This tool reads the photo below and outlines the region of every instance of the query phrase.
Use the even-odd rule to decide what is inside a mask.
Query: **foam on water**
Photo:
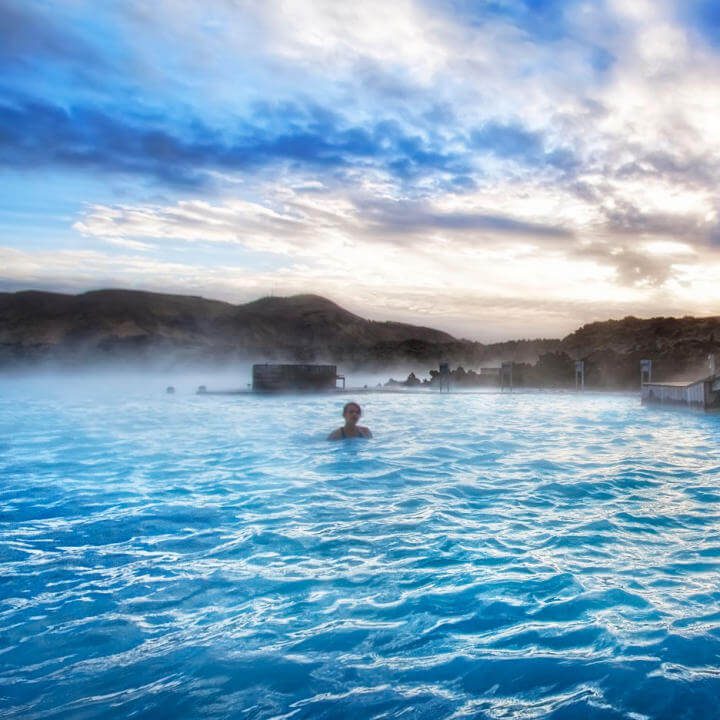
[[[375,441],[327,444],[323,437],[340,422],[340,399],[328,397],[195,397],[188,390],[166,397],[162,387],[63,393],[38,383],[18,382],[0,389],[0,718],[449,718],[714,718],[720,689],[720,417],[642,409],[636,397],[550,394],[480,395],[369,395],[362,400]]]

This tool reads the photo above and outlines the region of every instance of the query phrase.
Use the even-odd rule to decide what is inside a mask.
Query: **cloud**
[[[77,108],[70,110],[36,100],[0,104],[0,165],[6,168],[40,169],[57,166],[84,169],[131,173],[149,173],[167,182],[188,185],[197,180],[191,161],[201,157],[201,148],[187,143],[159,128],[141,128],[90,108]]]
[[[411,180],[421,174],[462,174],[469,171],[468,159],[461,152],[444,149],[430,138],[405,130],[396,122],[380,120],[364,128],[345,123],[339,115],[315,107],[305,108],[291,104],[280,107],[257,107],[249,119],[237,119],[230,128],[223,131],[211,128],[196,120],[183,127],[166,128],[159,117],[144,117],[133,114],[109,114],[102,110],[81,106],[68,109],[38,100],[15,99],[0,104],[0,165],[12,168],[38,168],[57,165],[73,168],[149,175],[172,185],[187,186],[200,185],[207,181],[209,170],[230,170],[250,172],[265,165],[283,164],[328,171],[365,167],[391,174],[400,181]],[[280,114],[283,119],[281,127],[275,122]]]
[[[458,250],[482,243],[485,247],[503,246],[519,237],[535,243],[551,241],[561,248],[572,239],[572,233],[559,225],[549,225],[482,211],[440,207],[427,200],[412,200],[379,199],[373,195],[356,192],[340,192],[314,186],[300,186],[293,189],[269,185],[264,187],[262,201],[250,202],[232,198],[216,204],[201,200],[184,200],[170,206],[91,206],[73,228],[87,236],[124,243],[150,243],[169,240],[198,243],[223,243],[265,252],[290,253],[320,257],[333,252],[342,252],[344,247],[371,243],[367,250],[376,252],[380,246],[420,249],[429,239],[441,237],[446,248]]]
[[[462,304],[484,322],[512,299],[518,317],[536,302],[539,315],[555,328],[561,318],[593,308],[671,307],[702,308],[715,297],[705,281],[718,267],[720,184],[720,125],[716,122],[720,55],[713,40],[715,14],[705,0],[601,1],[520,0],[480,3],[451,0],[346,3],[294,0],[241,4],[228,0],[202,5],[186,0],[93,5],[83,0],[59,6],[4,3],[9,36],[0,56],[0,172],[38,211],[50,172],[64,196],[55,235],[74,245],[121,258],[116,282],[145,278],[159,284],[164,266],[168,284],[194,262],[209,286],[228,297],[279,276],[288,287],[340,293],[349,285],[378,309],[383,302],[396,313],[422,312],[460,323]],[[9,245],[42,241],[21,223],[1,228]],[[221,281],[213,266],[238,268],[236,284]],[[61,268],[70,277],[80,256],[63,255]],[[70,177],[84,177],[83,191],[71,196]]]
[[[470,189],[497,167],[487,167],[483,154],[534,169],[572,170],[577,161],[572,148],[547,137],[543,131],[545,101],[532,89],[539,114],[532,113],[530,130],[511,112],[533,83],[526,70],[536,54],[540,72],[545,63],[542,48],[524,46],[522,59],[507,51],[504,41],[515,41],[503,13],[495,13],[501,33],[480,49],[472,32],[458,24],[455,12],[407,1],[392,4],[371,2],[350,8],[337,3],[271,2],[241,11],[233,3],[220,2],[203,14],[190,2],[172,0],[147,6],[135,2],[93,10],[91,20],[83,2],[69,7],[54,24],[47,14],[23,14],[23,35],[34,38],[35,28],[59,26],[53,59],[35,63],[35,79],[44,78],[43,94],[27,95],[28,77],[6,74],[0,137],[6,138],[0,158],[6,167],[53,167],[145,175],[173,186],[202,186],[208,169],[233,170],[249,174],[269,165],[286,163],[320,172],[379,171],[416,192],[431,185],[450,191]],[[89,36],[108,37],[103,74],[75,83],[71,77],[56,82],[57,66],[73,61],[73,51]],[[543,18],[559,16],[555,7],[519,8]],[[482,72],[483,82],[477,87],[461,79]],[[174,33],[178,43],[168,48],[168,33]],[[544,82],[553,85],[558,81],[546,71]],[[76,44],[75,26],[86,31]],[[86,66],[99,65],[88,55]]]
[[[236,200],[217,205],[200,200],[184,200],[172,206],[92,206],[84,216],[73,225],[74,229],[86,236],[122,243],[140,242],[146,248],[168,241],[199,243],[219,243],[229,245],[239,245],[254,250],[280,253],[304,250],[309,238],[323,240],[324,230],[336,228],[341,222],[343,217],[326,214],[322,219],[319,212],[310,215],[298,207],[280,207],[276,209],[256,203]]]
[[[29,3],[22,3],[15,0],[4,0],[0,5],[0,67],[6,71],[26,65],[34,65],[41,61],[87,63],[98,69],[98,65],[107,69],[107,64],[103,56],[75,32],[57,25],[50,16],[37,13]]]
[[[441,10],[479,29],[494,20],[501,20],[518,28],[538,42],[553,42],[566,37],[572,29],[566,18],[581,4],[580,0],[508,0],[497,2],[476,3],[470,0],[428,0],[428,6]]]
[[[703,285],[704,300],[698,301],[682,287],[672,292],[662,288],[649,288],[608,299],[603,292],[594,295],[582,292],[582,286],[599,286],[590,266],[577,277],[564,277],[567,265],[556,266],[557,291],[547,292],[540,281],[529,294],[525,283],[503,283],[502,276],[528,270],[525,266],[488,258],[485,275],[479,278],[466,268],[468,257],[454,258],[453,269],[459,277],[456,287],[428,282],[428,273],[441,274],[443,257],[400,256],[395,266],[378,265],[377,258],[368,258],[365,266],[359,262],[362,254],[340,257],[337,266],[317,272],[303,264],[269,271],[257,271],[230,260],[200,263],[188,257],[185,262],[161,260],[144,254],[70,250],[20,250],[0,246],[0,291],[30,288],[76,292],[109,287],[123,287],[189,294],[235,302],[245,302],[273,292],[280,294],[316,292],[327,296],[360,315],[380,320],[403,320],[444,329],[456,335],[491,341],[521,337],[561,337],[585,322],[629,315],[679,315],[689,311],[705,315],[720,300],[720,265],[706,269]],[[526,264],[535,267],[539,276],[553,267],[532,256]],[[375,263],[374,276],[368,270]]]
[[[712,216],[709,222],[701,216],[689,213],[685,214],[656,211],[644,211],[630,201],[617,201],[610,207],[605,207],[605,213],[607,220],[607,229],[616,235],[630,235],[638,238],[649,235],[659,237],[680,238],[697,242],[698,239],[710,238],[718,229],[717,217]]]
[[[217,244],[277,255],[310,266],[315,277],[342,277],[344,264],[372,273],[375,279],[393,285],[403,281],[408,260],[421,284],[442,286],[450,277],[459,290],[471,287],[478,276],[496,283],[498,292],[513,282],[507,272],[487,271],[488,264],[512,268],[512,276],[530,292],[533,284],[538,297],[559,292],[571,294],[567,274],[578,280],[577,293],[617,295],[648,287],[662,288],[678,274],[678,264],[699,263],[709,260],[717,221],[706,213],[705,198],[689,193],[672,195],[659,179],[657,186],[644,182],[645,197],[636,191],[637,206],[622,199],[622,187],[577,200],[560,187],[548,192],[541,184],[505,187],[435,200],[379,196],[377,188],[336,188],[301,181],[293,187],[271,183],[256,187],[254,202],[231,197],[215,203],[199,200],[185,200],[172,205],[120,206],[91,206],[73,227],[85,236],[128,246],[139,243],[149,249],[180,243]],[[404,264],[402,274],[396,272],[398,260]],[[684,243],[668,241],[683,237]],[[603,290],[590,288],[596,282]]]
[[[516,159],[528,165],[536,167],[547,165],[563,170],[571,170],[578,167],[580,163],[572,149],[565,147],[550,149],[545,147],[545,138],[542,133],[524,128],[519,122],[509,123],[500,123],[491,121],[470,133],[471,146],[475,149],[490,152],[502,158]]]
[[[121,287],[184,293],[223,298],[233,301],[247,300],[269,293],[275,281],[283,277],[281,273],[271,276],[248,272],[240,266],[205,266],[190,262],[169,262],[142,254],[101,252],[92,250],[44,250],[28,251],[0,246],[0,287],[10,291],[31,288],[75,292],[91,289]]]
[[[642,242],[634,234],[607,236],[608,223],[601,218],[596,229],[577,235],[563,227],[420,201],[379,200],[372,195],[343,194],[324,188],[299,186],[295,189],[271,186],[263,187],[264,201],[251,203],[231,198],[217,205],[203,201],[184,201],[171,206],[94,206],[74,226],[87,237],[131,247],[138,242],[150,253],[183,243],[218,246],[218,253],[233,257],[233,248],[268,254],[291,273],[301,267],[301,275],[307,283],[349,283],[390,288],[404,288],[411,294],[443,288],[451,277],[457,295],[472,296],[478,281],[494,296],[502,297],[509,292],[521,296],[523,291],[537,300],[565,297],[571,302],[595,302],[600,296],[641,297],[646,291],[663,292],[679,273],[678,268],[700,267],[710,259],[687,244],[650,239],[664,236],[647,232]]]
[[[357,199],[358,206],[357,211],[374,231],[380,233],[432,233],[438,230],[456,233],[488,232],[504,236],[519,236],[539,238],[570,238],[573,233],[559,225],[528,221],[507,215],[485,211],[452,209],[444,210],[436,208],[428,201]]]
[[[680,14],[682,18],[704,38],[707,42],[716,47],[720,47],[720,6],[713,0],[685,0]]]

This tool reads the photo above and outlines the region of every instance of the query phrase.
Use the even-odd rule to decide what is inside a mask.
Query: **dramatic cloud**
[[[5,288],[34,283],[83,289],[111,282],[190,291],[235,300],[268,290],[325,292],[366,315],[405,317],[478,337],[570,331],[578,322],[613,314],[718,313],[720,298],[711,281],[720,270],[720,125],[715,121],[720,100],[720,25],[715,3],[698,0],[540,0],[476,3],[463,0],[401,0],[397,3],[276,0],[258,3],[129,0],[122,4],[59,0],[37,3],[0,3],[0,176],[7,190],[0,200],[0,242],[5,252],[0,281]],[[86,273],[83,252],[103,273]]]
[[[386,171],[401,180],[436,172],[452,175],[467,173],[470,169],[459,153],[447,152],[422,136],[406,134],[394,121],[379,122],[367,127],[348,126],[335,114],[316,108],[305,110],[293,105],[257,110],[250,120],[238,118],[236,128],[228,134],[202,126],[198,120],[186,128],[165,129],[158,117],[117,117],[95,109],[76,107],[67,110],[38,101],[18,100],[0,106],[0,164],[10,168],[44,167],[51,165],[153,175],[162,181],[182,185],[199,185],[208,179],[202,175],[208,170],[251,171],[259,166],[283,162],[324,171],[365,166]],[[275,114],[282,114],[284,122],[280,129],[269,122]]]
[[[185,246],[196,248],[206,255],[209,247],[222,248],[212,255],[259,253],[286,288],[313,288],[362,311],[361,297],[373,305],[381,295],[384,317],[391,306],[399,317],[411,319],[411,309],[457,333],[499,338],[503,322],[520,329],[524,318],[541,313],[556,333],[568,314],[587,322],[605,303],[609,313],[677,312],[679,293],[692,311],[707,313],[720,298],[720,286],[712,291],[704,281],[700,297],[695,297],[696,279],[720,274],[720,264],[687,243],[665,240],[644,240],[634,234],[606,239],[603,217],[581,237],[574,237],[561,227],[528,223],[511,217],[474,214],[424,201],[403,202],[360,195],[340,195],[323,187],[287,188],[275,192],[268,186],[262,203],[229,200],[217,205],[198,200],[167,206],[94,206],[74,226],[79,233],[116,246],[138,249],[152,257],[159,251],[182,254]],[[235,277],[236,289],[246,288],[246,280]],[[492,318],[480,308],[494,308]],[[452,278],[452,284],[440,283],[439,278]],[[510,201],[520,210],[523,203]]]
[[[104,65],[104,58],[67,27],[59,27],[47,18],[34,13],[29,4],[10,0],[4,0],[0,5],[0,59],[5,67],[19,66],[38,61],[90,63]]]

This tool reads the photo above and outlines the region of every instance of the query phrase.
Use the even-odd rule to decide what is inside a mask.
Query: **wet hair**
[[[346,403],[343,407],[342,414],[344,416],[347,410],[350,406],[355,406],[359,410],[360,414],[362,414],[362,410],[360,404],[354,401],[351,401]]]

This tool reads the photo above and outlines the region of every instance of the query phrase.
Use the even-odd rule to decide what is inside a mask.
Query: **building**
[[[258,392],[307,391],[331,391],[337,389],[337,380],[341,380],[344,388],[345,377],[337,374],[337,366],[333,365],[299,364],[275,364],[266,363],[252,365],[252,390]]]
[[[641,394],[641,400],[643,404],[652,405],[665,405],[686,407],[706,410],[720,408],[720,376],[713,376],[693,382],[647,383],[642,385]]]
[[[720,409],[720,376],[717,372],[718,364],[718,358],[714,353],[707,356],[708,369],[710,374],[703,378],[688,382],[650,382],[652,367],[652,362],[648,360],[641,360],[641,404],[677,406],[708,410],[715,410]],[[644,382],[647,376],[648,382]]]

